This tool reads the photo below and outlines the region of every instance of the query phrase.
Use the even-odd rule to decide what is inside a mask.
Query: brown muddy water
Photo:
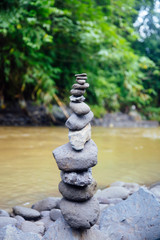
[[[66,128],[54,127],[0,127],[0,208],[8,210],[15,205],[20,205],[29,206],[36,201],[44,198],[48,196],[60,196],[58,189],[58,184],[60,180],[60,172],[58,169],[54,159],[52,156],[52,150],[68,141],[67,135],[68,131]],[[92,127],[92,138],[96,143],[98,147],[98,165],[93,168],[93,175],[98,183],[98,187],[102,188],[115,181],[138,182],[136,183],[148,185],[155,182],[160,181],[160,128],[141,129],[137,128],[130,129],[122,128],[116,129],[112,128]]]

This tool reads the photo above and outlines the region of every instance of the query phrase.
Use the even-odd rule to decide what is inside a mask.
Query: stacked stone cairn
[[[93,196],[96,190],[96,183],[92,176],[92,172],[91,168],[97,164],[97,146],[91,138],[91,127],[90,122],[93,118],[93,114],[88,105],[84,103],[85,99],[83,95],[90,84],[86,83],[87,77],[86,72],[81,74],[75,74],[77,83],[73,84],[71,92],[72,96],[70,96],[70,107],[73,112],[66,122],[66,125],[69,130],[69,143],[68,143],[57,148],[53,151],[53,154],[58,166],[61,171],[61,178],[62,180],[59,184],[59,190],[63,197],[60,203],[60,208],[63,216],[66,221],[72,228],[79,229],[88,229],[92,227],[96,222],[99,216],[99,204],[96,198]]]

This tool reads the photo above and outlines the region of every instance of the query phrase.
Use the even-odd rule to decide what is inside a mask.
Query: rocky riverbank
[[[149,187],[141,186],[135,183],[115,182],[109,187],[102,190],[98,190],[95,195],[100,205],[100,213],[99,218],[95,226],[94,226],[89,230],[75,230],[69,227],[63,218],[61,213],[60,206],[61,198],[49,197],[33,204],[32,208],[28,208],[21,206],[17,206],[13,207],[12,212],[9,213],[4,210],[0,209],[0,240],[64,240],[62,239],[71,240],[93,240],[97,239],[104,240],[118,240],[122,239],[129,240],[142,240],[146,239],[151,240],[156,240],[160,239],[160,182]]]
[[[57,105],[53,105],[51,113],[48,113],[47,110],[44,105],[42,105],[38,106],[33,103],[34,102],[28,101],[23,109],[18,103],[11,104],[8,104],[5,109],[0,108],[0,126],[50,126],[55,125],[64,126],[65,122],[67,119],[67,115],[70,116],[71,112],[70,108],[66,107],[65,108],[65,114],[64,112],[62,108],[61,108]],[[94,118],[92,121],[92,125],[96,126],[111,127],[155,127],[159,126],[159,122],[155,121],[142,120],[133,115],[123,114],[125,113],[109,113],[104,116],[105,117],[99,118]]]

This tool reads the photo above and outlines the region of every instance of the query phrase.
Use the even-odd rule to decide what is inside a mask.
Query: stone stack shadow
[[[72,114],[66,122],[66,125],[69,130],[69,143],[68,143],[57,148],[53,151],[53,154],[58,166],[61,171],[61,178],[62,180],[59,184],[59,190],[63,197],[60,203],[60,206],[62,214],[67,223],[73,228],[80,229],[88,229],[92,227],[96,222],[99,216],[99,204],[96,198],[93,197],[96,190],[97,185],[95,181],[92,177],[92,172],[91,168],[97,164],[97,146],[91,138],[91,127],[90,122],[93,118],[93,114],[88,105],[84,103],[85,99],[83,95],[90,84],[86,83],[87,77],[86,73],[81,74],[76,74],[76,83],[72,87],[70,99],[70,107],[73,112]]]

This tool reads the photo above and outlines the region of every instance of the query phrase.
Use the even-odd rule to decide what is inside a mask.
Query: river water
[[[0,127],[0,208],[8,210],[13,206],[20,204],[25,206],[29,206],[36,201],[44,198],[48,196],[60,196],[58,189],[58,184],[60,180],[60,174],[52,154],[52,150],[68,141],[68,131],[66,128],[58,127]],[[92,138],[96,143],[98,147],[98,165],[93,168],[93,175],[98,183],[98,187],[102,188],[115,181],[136,182],[140,184],[149,184],[160,181],[160,128],[141,129],[137,128],[130,129],[122,128],[117,129],[113,128],[92,127]]]

